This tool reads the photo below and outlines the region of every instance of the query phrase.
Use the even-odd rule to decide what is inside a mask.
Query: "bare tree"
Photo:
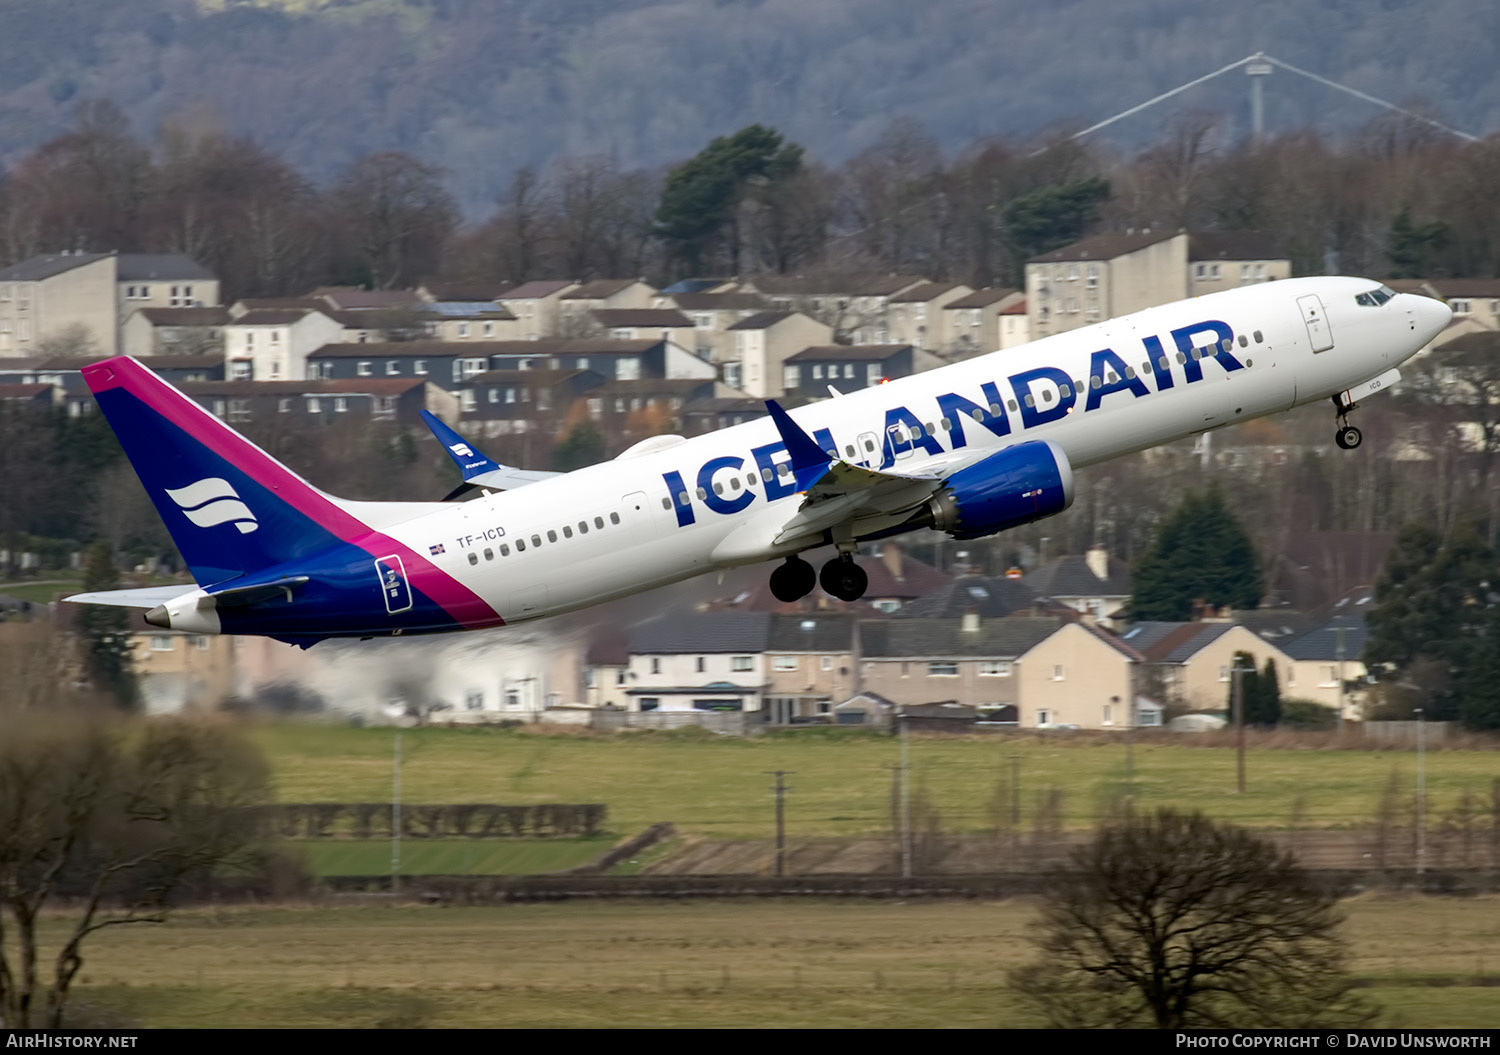
[[[255,811],[267,799],[266,768],[258,756],[224,726],[178,721],[131,725],[111,721],[81,705],[54,681],[53,697],[44,710],[6,710],[6,737],[0,744],[0,1023],[9,1028],[62,1027],[72,986],[84,962],[83,947],[91,935],[115,925],[163,921],[173,893],[244,855],[254,838]],[[57,946],[46,950],[38,925],[44,914],[66,917]]]
[[[1233,825],[1217,824],[1202,815],[1164,810],[1103,828],[1089,845],[1079,848],[1044,897],[1036,960],[1011,973],[1011,986],[1055,1026],[1190,1028],[1343,1026],[1369,1023],[1373,1011],[1350,992],[1336,899],[1271,844]]]
[[[359,266],[366,270],[373,288],[391,289],[437,272],[444,246],[458,224],[458,210],[452,198],[441,185],[441,171],[400,152],[385,152],[362,158],[347,169],[331,192],[332,206]]]

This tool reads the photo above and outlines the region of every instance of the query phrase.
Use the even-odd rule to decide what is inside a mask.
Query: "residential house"
[[[925,282],[891,295],[888,299],[888,342],[905,343],[928,352],[937,353],[949,347],[951,340],[947,327],[947,306],[975,292],[969,286],[950,282]]]
[[[547,280],[523,283],[499,295],[496,300],[517,319],[516,338],[530,341],[560,336],[561,300],[563,295],[577,288],[577,282]]]
[[[1057,614],[1053,612],[1037,611],[1038,595],[1022,580],[969,574],[962,574],[906,603],[893,613],[896,618],[936,618],[959,619],[971,611],[986,620],[1021,614]]]
[[[428,303],[416,290],[372,290],[361,287],[319,287],[308,294],[309,299],[321,300],[331,309],[341,311],[420,312]]]
[[[830,387],[841,394],[908,376],[938,364],[934,356],[919,351],[909,344],[835,345],[810,346],[786,358],[782,368],[782,391],[785,396],[813,400],[830,398]]]
[[[66,253],[34,257],[0,270],[0,357],[33,357],[69,351],[75,355],[112,355],[117,353],[119,321],[116,303],[117,257],[113,254]],[[59,341],[75,346],[70,349],[59,348]]]
[[[766,691],[765,718],[771,724],[799,724],[805,722],[832,722],[834,706],[859,690],[857,651],[858,622],[853,614],[819,612],[772,615],[767,644],[769,679]]]
[[[645,281],[637,279],[596,279],[561,293],[558,302],[560,312],[556,336],[567,338],[590,336],[595,330],[593,313],[605,309],[641,309],[650,308],[657,291]]]
[[[41,412],[50,411],[61,405],[62,390],[50,384],[38,383],[15,383],[0,381],[0,403],[4,403],[9,410],[33,411]]]
[[[1263,670],[1268,658],[1273,662],[1281,685],[1286,683],[1292,661],[1280,648],[1243,626],[1224,620],[1193,622],[1138,622],[1122,633],[1119,641],[1144,656],[1143,692],[1166,704],[1196,711],[1221,712],[1228,708],[1234,657],[1238,651],[1253,656],[1258,670]]]
[[[768,298],[776,309],[801,313],[824,323],[832,332],[830,339],[855,343],[889,343],[892,339],[889,312],[891,298],[915,287],[928,284],[928,280],[919,275],[831,275],[814,277],[763,275],[742,283],[740,291],[760,293]]]
[[[123,324],[131,314],[143,309],[162,308],[211,308],[220,306],[220,282],[210,271],[183,254],[140,254],[124,253],[117,255],[116,278],[117,323]]]
[[[141,308],[132,313],[122,326],[122,353],[140,358],[168,355],[214,354],[223,362],[225,354],[224,328],[231,320],[229,308],[218,307]]]
[[[348,380],[366,378],[427,378],[446,389],[455,390],[465,381],[490,369],[489,350],[497,346],[493,343],[465,344],[461,342],[403,341],[354,344],[339,342],[326,344],[308,355],[306,363],[307,378],[326,380]]]
[[[1340,598],[1324,616],[1311,627],[1285,641],[1278,641],[1277,646],[1289,659],[1289,667],[1280,685],[1281,698],[1310,700],[1327,707],[1347,720],[1362,720],[1369,673],[1362,659],[1368,637],[1366,615],[1373,602],[1373,588],[1361,587]]]
[[[319,380],[184,382],[178,386],[185,394],[231,425],[282,422],[298,425],[360,419],[397,422],[406,425],[423,426],[419,411],[426,409],[449,421],[457,418],[457,401],[452,395],[436,385],[418,378],[377,378],[354,382]]]
[[[191,710],[214,711],[234,694],[238,637],[230,635],[201,635],[161,628],[145,623],[142,612],[131,612],[128,642],[133,671],[137,676],[142,708],[149,715],[176,714]]]
[[[719,385],[713,396],[691,400],[684,405],[682,412],[683,434],[690,437],[697,436],[754,420],[766,416],[767,410],[763,400],[736,394],[727,386]]]
[[[501,369],[487,371],[467,379],[455,389],[460,408],[459,427],[462,431],[487,437],[542,431],[555,431],[574,403],[600,387],[606,379],[598,373],[590,370]]]
[[[321,310],[301,309],[252,309],[239,314],[223,327],[228,375],[231,380],[273,381],[302,379],[308,376],[307,360],[312,353],[329,344],[341,341],[343,333],[342,325]]]
[[[0,383],[14,385],[47,385],[56,391],[51,400],[53,406],[60,408],[71,418],[93,413],[98,406],[81,373],[82,368],[97,360],[93,356],[77,357],[59,357],[0,358]]]
[[[1022,581],[1038,596],[1047,598],[1064,605],[1108,628],[1116,627],[1128,605],[1131,592],[1131,574],[1127,564],[1109,556],[1104,546],[1095,544],[1084,555],[1068,555],[1054,559],[1028,573]]]
[[[662,308],[607,308],[593,311],[594,332],[619,340],[658,339],[671,342],[690,351],[696,351],[695,324],[686,315],[674,309]]]
[[[937,350],[950,358],[963,359],[1023,343],[1028,339],[1024,328],[1024,296],[1020,291],[1006,288],[976,290],[947,302],[941,310],[944,342]],[[1008,309],[1019,307],[1019,314],[1001,315]],[[1023,322],[1019,328],[1014,324],[1018,316]],[[1002,325],[1002,317],[1009,325]]]
[[[769,302],[759,294],[735,292],[686,292],[670,293],[664,291],[653,300],[657,308],[675,308],[692,320],[694,330],[690,344],[684,336],[675,339],[701,358],[720,365],[733,358],[734,338],[729,331],[733,325],[770,307]]]
[[[678,610],[627,629],[628,665],[627,709],[634,711],[760,711],[768,683],[766,658],[771,616],[761,612],[702,612]]]
[[[1196,295],[1290,276],[1290,264],[1263,236],[1253,232],[1201,233],[1146,231],[1096,235],[1031,259],[1026,266],[1026,295],[1030,333],[1034,339],[1079,328],[1111,318]]]
[[[1140,727],[1157,727],[1163,723],[1163,708],[1157,701],[1139,696],[1135,676],[1143,656],[1113,635],[1081,622],[1063,621],[1056,631],[1021,654],[1016,666],[1021,704],[1019,719],[1021,726],[1042,728],[1065,725],[1086,729],[1125,730]]]
[[[682,379],[672,380],[651,378],[625,381],[610,381],[595,387],[585,395],[589,419],[600,424],[604,434],[628,444],[659,434],[681,434],[683,427],[683,407],[691,401],[711,397],[717,384],[710,379]]]
[[[494,301],[436,301],[425,305],[424,314],[431,317],[426,326],[426,335],[441,341],[460,342],[473,340],[482,341],[513,341],[521,339],[520,322],[509,310]]]
[[[783,311],[769,311],[755,314],[731,326],[729,331],[734,337],[734,349],[729,360],[723,362],[721,378],[725,384],[762,400],[783,395],[784,365],[791,356],[810,346],[831,344],[833,332],[829,326],[803,314]]]

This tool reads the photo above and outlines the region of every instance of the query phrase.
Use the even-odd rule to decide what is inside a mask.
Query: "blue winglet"
[[[478,451],[462,436],[424,408],[420,413],[425,423],[443,445],[460,469],[463,478],[466,482],[478,475],[498,469],[499,465]]]
[[[825,450],[792,420],[783,408],[775,400],[766,400],[766,405],[789,454],[798,492],[806,491],[826,473],[831,461],[829,453]]]

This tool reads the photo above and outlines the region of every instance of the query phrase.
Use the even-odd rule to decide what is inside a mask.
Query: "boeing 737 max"
[[[1433,339],[1452,317],[1444,303],[1355,278],[1328,277],[1266,283],[1166,305],[788,411],[768,401],[768,417],[692,439],[661,435],[641,442],[611,461],[562,475],[496,466],[440,422],[433,426],[471,484],[489,492],[463,503],[368,503],[340,500],[310,485],[128,356],[91,364],[83,374],[199,585],[78,595],[74,601],[147,607],[150,623],[193,633],[265,634],[304,647],[325,638],[389,636],[486,627],[552,615],[691,577],[707,570],[785,557],[770,577],[774,593],[789,601],[821,587],[846,601],[861,597],[867,579],[854,558],[858,542],[927,527],[971,539],[1052,515],[1071,504],[1073,469],[1215,428],[1331,398],[1341,447],[1358,447],[1360,434],[1345,418],[1357,401],[1394,383],[1398,366]],[[798,553],[827,544],[837,548],[818,576]]]

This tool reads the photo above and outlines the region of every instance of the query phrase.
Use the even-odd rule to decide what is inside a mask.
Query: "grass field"
[[[35,603],[50,603],[57,594],[67,595],[81,592],[82,584],[80,580],[51,580],[47,581],[24,581],[8,583],[0,583],[0,593]]]
[[[609,737],[484,728],[423,728],[403,732],[403,799],[412,803],[487,803],[598,802],[608,805],[610,831],[632,834],[657,821],[673,821],[684,833],[717,838],[765,838],[774,828],[771,769],[787,770],[786,824],[790,836],[850,835],[888,829],[892,768],[899,760],[899,746],[892,737],[839,730],[811,730],[749,738],[640,732]],[[1248,753],[1248,794],[1236,795],[1234,751],[1153,740],[1133,750],[1133,788],[1138,805],[1197,807],[1217,817],[1263,828],[1356,826],[1370,820],[1393,770],[1407,789],[1414,783],[1415,757],[1411,750],[1364,751],[1253,747]],[[1066,825],[1089,826],[1126,783],[1126,748],[1120,741],[1091,737],[917,737],[911,744],[913,779],[937,803],[949,830],[979,830],[992,826],[991,802],[998,783],[1010,781],[1011,759],[1019,759],[1023,824],[1030,824],[1037,794],[1050,787],[1062,790]],[[271,759],[279,799],[286,802],[382,801],[391,795],[392,730],[281,722],[253,730]],[[1485,798],[1500,770],[1500,752],[1428,750],[1426,758],[1429,815],[1434,826],[1465,789]]]
[[[591,861],[612,847],[617,840],[609,837],[566,839],[404,840],[400,848],[401,872],[405,875],[455,875],[459,874],[518,875],[559,871]],[[300,842],[286,844],[291,852],[300,855],[313,875],[390,875],[392,863],[392,844],[387,840],[348,841]]]
[[[130,1021],[146,1026],[780,1026],[859,1027],[1024,1026],[1038,1024],[1013,1007],[1004,987],[1005,970],[1031,957],[1025,938],[1035,907],[1027,903],[784,901],[536,904],[483,909],[363,907],[183,912],[164,925],[113,929],[90,940],[79,996],[103,1021]],[[1354,969],[1394,1026],[1500,1028],[1500,1000],[1477,977],[1500,971],[1500,899],[1364,898],[1346,903]]]

